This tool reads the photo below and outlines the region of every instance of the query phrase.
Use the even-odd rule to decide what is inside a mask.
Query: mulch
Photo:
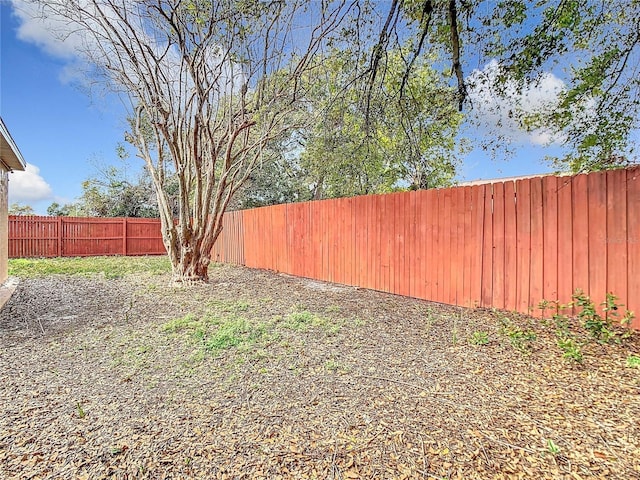
[[[623,479],[640,478],[640,369],[627,365],[628,355],[640,355],[640,334],[616,344],[588,343],[582,364],[562,358],[554,330],[539,319],[483,310],[470,310],[239,267],[212,267],[210,285],[172,286],[168,276],[133,276],[111,279],[100,276],[52,276],[22,280],[0,316],[0,478],[235,479],[358,479],[590,478]],[[264,334],[255,340],[218,350],[207,350],[194,332],[168,330],[167,324],[188,315],[196,319],[214,315],[261,326]],[[505,322],[536,334],[526,349],[516,348],[504,330]],[[295,312],[314,317],[313,323],[293,325],[286,321]],[[471,340],[475,332],[487,332],[487,345],[477,345]]]

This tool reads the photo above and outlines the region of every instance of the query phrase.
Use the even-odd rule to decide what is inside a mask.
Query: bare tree
[[[257,166],[269,160],[266,145],[296,128],[301,115],[292,115],[299,107],[302,74],[311,68],[311,59],[344,18],[350,6],[344,1],[307,2],[302,0],[226,0],[213,2],[202,0],[139,1],[119,0],[31,0],[42,19],[62,18],[66,27],[57,33],[76,44],[89,63],[92,76],[124,94],[131,104],[131,129],[127,139],[135,145],[152,178],[158,201],[164,243],[172,263],[174,279],[178,281],[207,281],[211,250],[222,229],[222,217],[234,194]],[[174,218],[166,183],[173,172],[177,175],[179,191],[178,217]]]

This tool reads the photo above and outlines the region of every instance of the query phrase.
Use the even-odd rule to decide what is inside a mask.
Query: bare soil
[[[587,344],[581,365],[562,358],[554,329],[535,319],[480,310],[464,310],[423,301],[237,267],[224,266],[211,269],[212,284],[181,288],[170,285],[168,276],[129,276],[113,280],[100,276],[54,276],[22,280],[0,315],[0,478],[115,478],[119,479],[250,478],[385,479],[408,478],[589,478],[640,479],[640,369],[627,365],[629,354],[640,355],[639,335],[615,345]],[[516,331],[536,333],[530,341],[514,342]],[[482,334],[486,331],[488,344],[478,346]]]

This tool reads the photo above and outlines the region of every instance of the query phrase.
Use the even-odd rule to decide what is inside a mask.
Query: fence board
[[[557,178],[552,176],[542,178],[543,209],[543,299],[550,300],[554,300],[558,298],[558,187]]]
[[[531,219],[530,188],[531,184],[529,179],[516,181],[516,218],[517,240],[516,244],[517,248],[517,293],[516,291],[517,310],[521,312],[528,311],[530,299],[530,279],[531,257]]]
[[[573,220],[572,224],[573,234],[573,260],[572,264],[573,276],[573,289],[581,289],[586,292],[590,292],[589,275],[589,213],[587,175],[579,175],[573,178],[572,186],[573,200]]]
[[[484,204],[484,218],[483,223],[484,229],[483,234],[482,253],[483,251],[481,278],[480,282],[482,286],[481,306],[490,307],[492,303],[493,278],[492,274],[493,264],[493,255],[494,251],[493,246],[493,185],[490,184],[485,187]]]
[[[401,194],[395,194],[395,209],[398,214],[397,217],[396,250],[396,262],[397,267],[395,273],[396,278],[394,291],[396,291],[401,295],[408,296],[410,291],[409,284],[408,264],[406,260],[406,249],[409,236],[408,230],[410,229],[408,217],[410,216],[409,195]]]
[[[471,262],[471,289],[470,306],[477,307],[481,306],[482,302],[482,266],[483,258],[482,247],[484,240],[484,205],[485,185],[481,185],[472,187],[472,203],[471,207],[472,211],[472,236],[470,240],[473,244],[473,248]]]
[[[464,280],[464,266],[465,260],[464,256],[465,216],[466,211],[465,196],[465,190],[463,187],[455,188],[455,199],[456,211],[455,215],[456,223],[454,254],[452,258],[454,262],[452,266],[453,276],[452,281],[453,287],[453,300],[455,305],[461,305],[463,300]]]
[[[438,199],[438,190],[429,190],[424,192],[424,203],[423,208],[424,214],[423,218],[426,224],[426,236],[424,240],[424,273],[424,294],[423,298],[435,299],[437,290],[436,287],[437,267],[436,258],[436,249],[437,233],[436,226]]]
[[[628,240],[627,219],[627,198],[626,171],[622,170],[612,171],[606,173],[607,187],[607,235],[606,239],[607,257],[607,291],[617,296],[627,296],[628,260],[627,244]]]
[[[541,178],[533,178],[530,180],[531,188],[531,247],[530,270],[530,296],[528,308],[528,313],[536,313],[538,303],[543,299],[544,271],[544,229],[543,196],[542,183]]]
[[[505,247],[505,198],[504,183],[498,182],[493,185],[493,233],[492,292],[492,298],[491,305],[496,308],[505,309],[504,291],[505,279],[505,257],[504,253]]]
[[[626,299],[621,299],[622,303],[625,303],[628,309],[636,313],[636,317],[633,324],[636,328],[640,329],[640,169],[636,169],[627,171],[627,227],[628,283],[628,291]]]
[[[604,296],[607,289],[606,281],[607,277],[606,269],[607,261],[607,250],[606,246],[607,230],[607,202],[606,175],[588,175],[589,201],[589,230],[588,234],[589,250],[589,277],[590,291],[594,291],[594,298],[591,298],[597,305],[604,300]]]
[[[516,205],[515,182],[509,181],[504,184],[504,194],[505,198],[504,207],[504,221],[505,225],[504,230],[504,262],[505,266],[504,275],[504,308],[508,310],[513,311],[517,309],[517,226]]]
[[[562,305],[568,305],[571,300],[571,296],[574,288],[573,283],[573,225],[572,202],[572,194],[573,184],[571,179],[560,178],[558,182],[558,295],[557,300]],[[565,308],[560,310],[559,313],[570,314],[573,310]]]

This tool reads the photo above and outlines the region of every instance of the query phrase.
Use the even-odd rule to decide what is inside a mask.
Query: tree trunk
[[[168,210],[164,209],[161,215],[162,236],[164,245],[172,266],[173,282],[186,284],[191,283],[208,282],[208,267],[210,262],[212,246],[221,231],[214,229],[214,238],[208,240],[205,226],[195,227],[182,227],[174,221]]]
[[[174,282],[186,284],[193,283],[208,282],[208,267],[210,263],[210,251],[204,251],[201,247],[201,242],[192,237],[190,242],[186,243],[175,242],[165,243],[172,266],[172,276]]]

